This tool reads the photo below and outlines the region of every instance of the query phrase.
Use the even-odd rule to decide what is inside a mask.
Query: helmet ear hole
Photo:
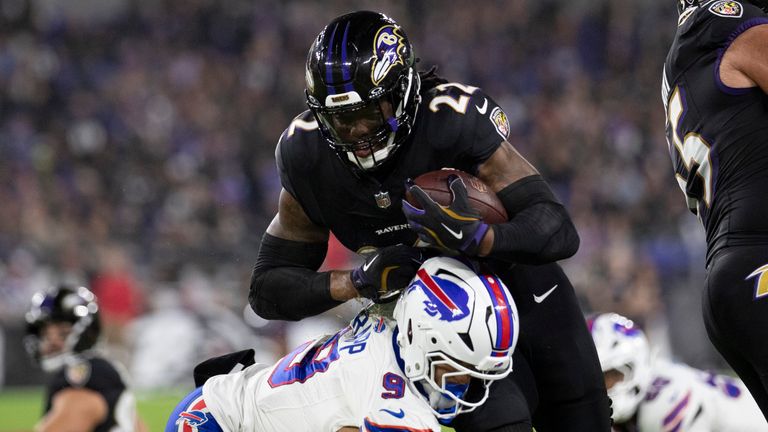
[[[413,343],[413,335],[412,324],[412,320],[409,320],[408,322],[407,333],[407,337],[409,345]]]

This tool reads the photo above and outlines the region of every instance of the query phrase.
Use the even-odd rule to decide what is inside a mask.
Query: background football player
[[[491,383],[506,377],[512,369],[512,355],[518,336],[518,315],[513,301],[498,278],[487,274],[480,274],[454,258],[438,257],[426,261],[413,282],[399,299],[392,320],[361,312],[349,326],[334,334],[317,338],[300,346],[272,366],[253,364],[238,372],[213,376],[181,402],[169,419],[166,431],[228,431],[253,430],[265,432],[338,431],[441,431],[438,419],[445,422],[463,412],[471,412],[486,400]],[[471,400],[468,390],[471,385],[476,386],[480,397]]]
[[[24,342],[28,352],[40,365],[44,371],[51,374],[47,387],[44,415],[36,427],[36,432],[59,431],[144,431],[145,427],[136,414],[135,398],[128,388],[121,366],[107,359],[95,349],[101,329],[98,305],[94,295],[85,287],[60,286],[48,292],[41,292],[34,295],[31,308],[26,314],[27,334]]]
[[[365,11],[340,16],[329,23],[311,45],[306,64],[306,98],[309,110],[297,116],[281,136],[275,154],[282,184],[278,212],[264,235],[251,280],[250,304],[263,318],[296,320],[325,311],[347,300],[362,296],[378,301],[409,283],[418,266],[420,253],[412,248],[419,237],[448,251],[490,260],[516,300],[521,314],[521,351],[513,377],[495,385],[488,403],[474,413],[458,417],[453,425],[458,431],[531,430],[531,415],[538,431],[608,431],[610,415],[598,359],[570,282],[555,261],[574,255],[580,240],[566,211],[541,175],[508,143],[509,121],[496,102],[477,87],[444,81],[432,71],[419,73],[415,69],[416,57],[404,30],[386,15]],[[451,185],[456,197],[447,212],[433,203],[417,186],[408,186],[425,209],[401,208],[408,178],[448,166],[479,176],[499,196],[511,218],[507,223],[489,226],[467,205],[463,183],[455,180]],[[348,249],[368,256],[364,264],[352,271],[316,272],[326,255],[329,231]],[[528,365],[524,357],[537,359]]]
[[[665,60],[662,93],[666,116],[666,134],[677,180],[685,195],[689,207],[705,226],[707,245],[707,277],[703,294],[704,321],[710,340],[748,387],[764,414],[768,419],[768,347],[764,342],[768,336],[768,243],[768,208],[765,199],[768,182],[768,31],[767,0],[713,1],[681,0],[677,34]]]
[[[674,430],[700,432],[747,432],[768,431],[768,426],[756,404],[740,379],[703,371],[685,365],[657,359],[652,355],[649,343],[643,331],[627,318],[614,313],[605,313],[590,318],[588,322],[600,359],[613,409],[614,429],[618,432],[658,432]]]

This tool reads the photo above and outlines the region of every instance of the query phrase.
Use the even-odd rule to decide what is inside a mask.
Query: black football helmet
[[[412,47],[403,29],[392,19],[380,13],[365,11],[359,11],[341,16],[330,22],[317,37],[309,51],[306,66],[306,96],[308,105],[318,122],[320,132],[340,158],[359,170],[372,170],[382,165],[405,141],[411,132],[420,100],[420,78],[414,68],[415,58]],[[362,137],[350,131],[361,124],[365,125]]]
[[[700,3],[706,3],[699,0],[677,0],[678,6],[678,12],[681,13],[686,9],[693,6],[699,6]],[[768,0],[747,0],[747,2],[752,4],[758,7],[767,12],[768,12]]]
[[[48,292],[37,292],[32,298],[32,304],[25,316],[27,327],[24,343],[26,349],[30,356],[41,365],[44,370],[51,372],[63,367],[74,355],[91,349],[98,341],[101,326],[98,307],[94,294],[85,287],[71,287],[62,285]],[[59,352],[44,356],[41,352],[41,342],[42,332],[46,325],[53,323],[63,323],[72,323],[72,329],[66,338],[64,348]]]

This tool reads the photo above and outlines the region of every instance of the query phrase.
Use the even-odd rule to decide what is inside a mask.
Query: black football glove
[[[455,175],[450,175],[447,179],[452,196],[451,204],[446,207],[440,205],[410,179],[406,181],[406,188],[423,209],[419,209],[409,204],[406,200],[402,201],[403,211],[411,227],[418,235],[421,240],[440,248],[463,253],[470,256],[476,256],[481,242],[490,226],[483,222],[478,211],[470,206],[466,188],[461,178]]]
[[[396,299],[401,290],[407,287],[415,276],[421,264],[425,258],[420,249],[400,244],[379,249],[368,257],[362,265],[352,271],[351,276],[352,284],[361,296],[368,298],[377,303],[384,303]]]

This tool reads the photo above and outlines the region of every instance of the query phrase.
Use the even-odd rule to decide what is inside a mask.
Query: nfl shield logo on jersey
[[[391,204],[391,200],[388,192],[379,192],[375,194],[374,195],[375,199],[378,207],[384,209],[388,208]]]

